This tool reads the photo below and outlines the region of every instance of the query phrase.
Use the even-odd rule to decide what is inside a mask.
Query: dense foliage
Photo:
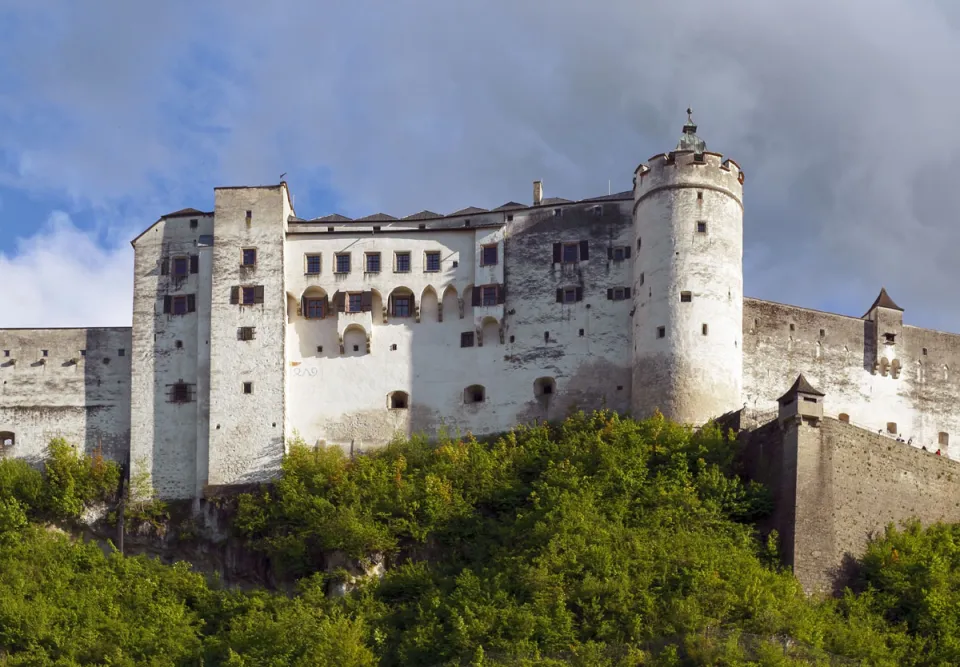
[[[561,425],[521,428],[492,442],[447,438],[431,445],[420,439],[398,442],[379,452],[350,459],[337,450],[293,446],[277,484],[238,498],[234,529],[298,585],[295,594],[225,590],[182,565],[170,567],[148,559],[108,554],[36,523],[75,520],[86,507],[115,495],[118,478],[109,464],[75,454],[65,443],[56,443],[42,473],[16,461],[0,461],[0,664],[225,665],[776,665],[797,664],[960,665],[960,527],[909,525],[874,542],[862,561],[859,591],[829,602],[806,599],[793,577],[776,566],[775,545],[757,541],[750,522],[771,509],[768,494],[731,474],[736,443],[714,427],[693,433],[657,417],[640,423],[597,412],[573,417]],[[330,583],[348,578],[335,564],[377,556],[387,563],[385,575],[361,581],[343,598],[327,595]]]

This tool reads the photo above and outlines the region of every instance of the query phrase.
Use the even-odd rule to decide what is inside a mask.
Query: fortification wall
[[[131,328],[120,327],[83,329],[0,329],[0,433],[5,434],[0,443],[1,454],[36,460],[42,458],[50,439],[59,436],[91,453],[99,449],[109,458],[122,461],[126,457],[130,440],[130,370]],[[13,447],[3,447],[4,441],[13,440]]]
[[[897,378],[874,371],[877,343],[868,320],[750,298],[745,298],[743,313],[743,338],[744,342],[743,385],[744,406],[762,421],[776,414],[776,400],[802,372],[817,389],[826,394],[824,405],[825,413],[833,417],[848,415],[849,422],[869,430],[888,432],[888,424],[893,428],[892,439],[901,436],[918,448],[941,449],[952,458],[960,457],[960,336],[904,325],[897,341],[897,356],[903,366]],[[944,433],[948,444],[940,443]]]

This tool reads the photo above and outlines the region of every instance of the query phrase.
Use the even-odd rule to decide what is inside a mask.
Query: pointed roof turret
[[[683,133],[676,147],[675,151],[693,151],[698,154],[704,153],[706,147],[705,143],[696,133],[697,127],[692,118],[692,109],[688,107],[687,112],[688,118],[683,127]]]
[[[896,304],[887,293],[883,286],[877,298],[868,310],[865,316],[878,307],[882,307],[903,312],[903,309]]]
[[[797,394],[805,394],[813,396],[824,396],[826,395],[812,386],[801,372],[794,383],[778,400],[781,404],[786,399],[791,398]]]

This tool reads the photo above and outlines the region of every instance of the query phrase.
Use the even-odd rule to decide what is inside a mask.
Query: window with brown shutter
[[[199,256],[195,254],[190,256],[190,261],[189,259],[190,267],[190,274],[197,274],[199,270]]]
[[[186,299],[187,304],[186,306],[187,312],[196,312],[196,299],[195,294],[187,294]]]
[[[346,294],[343,292],[336,292],[334,296],[334,300],[335,306],[338,312],[345,312]]]
[[[163,298],[163,314],[167,314],[171,313],[171,309],[172,297],[166,294]]]
[[[497,305],[501,305],[505,303],[505,284],[501,284],[498,287]]]
[[[589,259],[589,242],[586,240],[581,240],[579,244],[579,261],[585,261]]]
[[[264,301],[264,288],[261,284],[254,287],[254,303],[258,304],[262,304]]]
[[[169,263],[168,258],[164,257],[160,259],[160,275],[169,275]]]
[[[562,263],[562,243],[553,243],[553,264]]]
[[[475,307],[480,306],[482,302],[481,287],[476,285],[472,290],[472,301],[471,305]]]
[[[230,304],[239,304],[240,296],[240,286],[232,286],[230,289]]]
[[[372,299],[373,293],[369,290],[361,293],[360,302],[360,312],[372,312]]]

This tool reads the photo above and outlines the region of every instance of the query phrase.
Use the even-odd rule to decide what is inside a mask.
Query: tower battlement
[[[721,190],[741,201],[744,172],[735,161],[719,153],[709,152],[697,153],[692,150],[678,150],[653,156],[636,168],[634,178],[634,190],[640,197],[665,187],[701,187],[705,185]]]

